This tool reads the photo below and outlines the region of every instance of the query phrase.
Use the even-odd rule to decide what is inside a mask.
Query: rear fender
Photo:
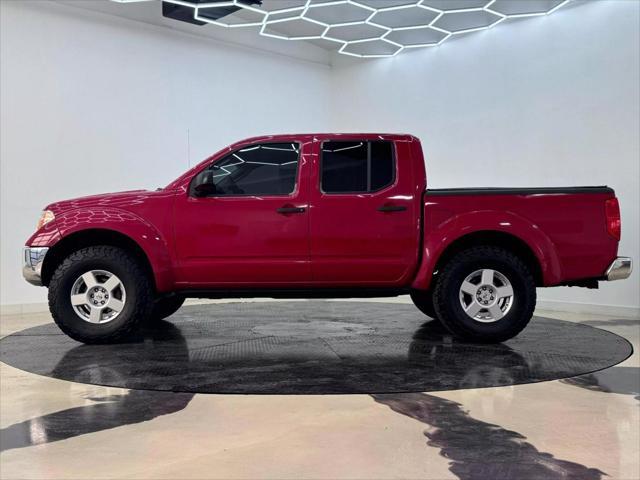
[[[531,251],[539,262],[543,285],[551,285],[559,283],[562,277],[561,266],[557,252],[552,242],[546,234],[534,223],[525,218],[510,212],[488,210],[471,212],[446,217],[438,223],[438,216],[441,220],[443,211],[439,210],[436,215],[425,215],[424,236],[424,242],[421,262],[412,287],[418,289],[428,289],[431,284],[433,273],[443,253],[456,241],[470,234],[481,232],[499,232],[508,234],[522,241]]]

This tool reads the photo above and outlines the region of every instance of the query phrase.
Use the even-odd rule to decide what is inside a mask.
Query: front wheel
[[[123,249],[111,246],[93,246],[81,249],[69,255],[58,267],[51,278],[48,295],[50,310],[54,320],[61,330],[73,339],[85,343],[110,343],[123,340],[135,331],[139,325],[149,317],[153,304],[153,289],[150,278],[134,256]]]
[[[440,272],[434,291],[434,307],[438,317],[447,330],[459,338],[478,342],[495,343],[507,340],[515,336],[525,328],[533,314],[536,302],[536,289],[533,277],[528,267],[520,258],[509,251],[498,247],[483,246],[470,248],[459,253],[447,262]]]

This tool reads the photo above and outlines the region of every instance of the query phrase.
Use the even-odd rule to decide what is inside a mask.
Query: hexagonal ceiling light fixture
[[[308,40],[334,44],[341,54],[365,58],[394,56],[405,49],[436,46],[455,35],[489,29],[508,19],[549,15],[572,0],[161,0],[164,6],[181,9],[180,15],[171,18],[198,24],[209,24],[227,28],[255,27],[260,35],[285,40]],[[119,3],[151,2],[160,0],[110,0]]]

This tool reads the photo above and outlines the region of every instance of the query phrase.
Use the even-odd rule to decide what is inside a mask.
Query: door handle
[[[388,205],[383,205],[378,208],[377,210],[381,212],[393,212],[406,211],[408,207],[404,206],[396,205],[392,205],[386,204]]]
[[[289,214],[304,213],[306,209],[304,207],[284,206],[277,209],[277,213],[282,214]]]

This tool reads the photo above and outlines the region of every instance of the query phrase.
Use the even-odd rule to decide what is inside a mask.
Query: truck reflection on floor
[[[505,344],[482,345],[478,344],[467,344],[453,339],[438,321],[431,321],[423,324],[415,333],[409,348],[408,361],[414,365],[422,365],[429,374],[437,374],[443,388],[454,389],[464,389],[511,385],[533,376],[539,363],[538,356],[529,351],[526,358]]]
[[[86,434],[151,420],[160,416],[177,412],[185,408],[195,395],[191,393],[179,393],[142,390],[130,390],[122,395],[112,395],[105,397],[86,397],[93,403],[52,413],[14,424],[0,430],[0,451],[59,441]],[[157,322],[153,332],[132,340],[140,342],[151,339],[171,337],[177,346],[183,345],[182,349],[178,348],[176,353],[189,357],[185,342],[178,328],[168,322]],[[108,366],[87,365],[87,370],[79,372],[75,381],[85,384],[91,380],[95,382],[102,378],[107,381],[121,374]],[[69,363],[77,365],[76,357],[85,358],[87,350],[91,350],[91,346],[82,345],[69,351],[55,367],[52,376],[56,376],[56,370],[66,371]]]

